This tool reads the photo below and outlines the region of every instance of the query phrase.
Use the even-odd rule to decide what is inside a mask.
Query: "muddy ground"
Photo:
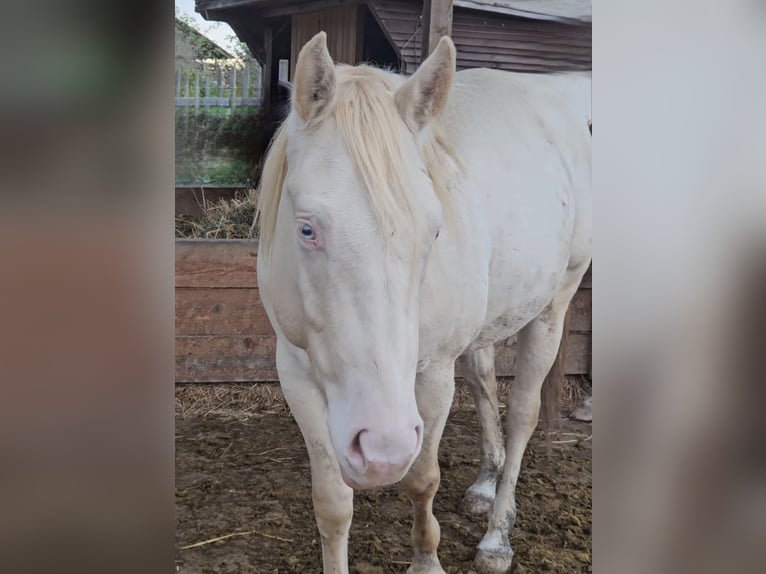
[[[176,561],[178,572],[190,574],[321,572],[321,551],[311,506],[309,465],[301,435],[291,416],[282,409],[254,411],[238,418],[213,415],[178,417],[176,427],[176,500],[177,522]],[[543,572],[568,573],[591,572],[591,443],[591,424],[564,420],[562,430],[554,436],[552,458],[548,460],[541,431],[536,432],[525,457],[517,491],[518,519],[511,535],[515,574]],[[439,452],[443,479],[433,507],[441,526],[440,560],[447,573],[471,573],[475,548],[486,529],[486,518],[473,518],[459,512],[462,495],[474,479],[478,468],[478,424],[471,404],[453,407]],[[356,494],[349,546],[350,572],[363,574],[405,572],[411,557],[410,539],[411,513],[409,501],[393,487],[377,491]],[[236,535],[192,548],[183,547],[232,534]]]

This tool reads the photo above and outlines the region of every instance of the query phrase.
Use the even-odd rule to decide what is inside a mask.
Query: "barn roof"
[[[591,0],[453,0],[455,7],[503,14],[534,19],[568,22],[591,22],[592,12]],[[205,10],[215,10],[248,6],[254,7],[278,4],[275,0],[196,0],[197,11],[204,13]],[[281,0],[280,5],[287,6],[291,4],[299,4],[306,5],[313,4],[311,0]],[[317,2],[322,0],[313,0]]]
[[[497,13],[533,19],[552,20],[566,22],[592,22],[592,9],[591,0],[454,0],[453,5],[457,7]]]

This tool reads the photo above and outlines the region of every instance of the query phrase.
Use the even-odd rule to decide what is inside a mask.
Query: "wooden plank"
[[[592,332],[592,290],[588,288],[580,288],[576,293],[570,304],[570,311],[569,328],[571,332]]]
[[[232,66],[230,74],[230,87],[231,91],[230,100],[230,106],[233,110],[236,106],[236,96],[237,74],[237,70],[236,66]]]
[[[275,359],[276,347],[276,338],[272,336],[231,335],[227,336],[176,337],[176,357],[175,382],[228,382],[273,381],[277,380]]]
[[[271,86],[273,58],[273,46],[272,42],[273,36],[273,30],[268,26],[264,31],[264,57],[262,73],[262,82],[263,104],[264,109],[270,110],[272,86]]]
[[[365,16],[367,8],[363,5],[360,5],[356,11],[356,20],[355,24],[356,28],[355,49],[356,50],[354,63],[360,63],[363,61],[364,47],[364,30]]]
[[[195,70],[195,77],[194,106],[196,111],[199,112],[200,92],[200,77],[199,70]]]
[[[209,289],[189,288],[175,288],[175,332],[177,337],[238,334],[265,336],[276,336],[261,302],[258,289],[236,288],[213,288]]]
[[[292,16],[291,51],[291,68],[294,70],[298,54],[303,45],[319,32],[324,30],[327,34],[327,44],[329,52],[335,63],[358,64],[358,50],[357,46],[358,32],[359,6],[355,4],[338,6],[304,13],[297,13]]]
[[[423,4],[423,33],[421,47],[421,61],[425,60],[430,53],[433,52],[441,37],[447,35],[451,35],[452,30],[453,4],[453,0],[425,0]]]
[[[260,300],[258,289],[221,287],[215,288],[189,288],[177,287],[175,291],[176,303],[176,334],[180,336],[248,333],[262,335],[273,335],[273,330]],[[580,289],[572,300],[570,314],[570,331],[588,333],[592,331],[592,291],[588,289]]]
[[[197,0],[197,7],[199,11],[216,10],[229,9],[234,8],[245,7],[256,3],[258,0]]]
[[[225,335],[221,336],[189,336],[176,338],[176,382],[216,383],[225,382],[243,382],[276,381],[277,377],[275,358],[276,346],[276,338],[272,336],[240,335]],[[589,373],[591,335],[584,333],[572,333],[569,337],[569,342],[564,371],[569,375],[584,374]],[[515,375],[516,341],[513,337],[509,341],[496,344],[496,375],[501,378]],[[465,374],[458,369],[456,376],[461,377]]]
[[[571,44],[578,46],[585,46],[590,45],[591,33],[589,29],[566,27],[562,30],[552,29],[529,29],[522,25],[504,26],[498,26],[491,23],[477,24],[455,21],[453,25],[453,36],[468,37],[480,40],[484,39],[490,42],[494,40],[501,41],[511,37],[526,41],[545,41],[564,45]]]
[[[591,357],[591,333],[584,333],[570,332],[568,339],[567,351],[564,368],[567,375],[587,374],[589,372]],[[516,352],[517,341],[514,337],[496,345],[496,376],[505,377],[515,375]],[[459,371],[456,376],[464,376]]]
[[[563,46],[539,43],[526,43],[514,42],[510,47],[513,51],[522,53],[537,54],[550,54],[557,55],[561,54],[562,50],[567,50],[567,56],[573,56],[590,57],[591,53],[590,47],[578,47],[573,45],[567,44]],[[509,46],[499,45],[491,41],[485,40],[476,40],[468,38],[460,38],[460,50],[461,56],[468,53],[483,54],[508,54]]]
[[[477,54],[461,53],[457,60],[460,62],[478,62],[486,67],[497,66],[513,66],[517,65],[522,66],[537,66],[541,71],[553,67],[576,68],[584,71],[590,69],[590,62],[585,59],[581,59],[566,57],[560,57],[556,54],[546,56],[540,52],[520,51],[509,49],[501,54]]]
[[[288,3],[258,10],[258,18],[273,18],[285,16],[294,16],[310,12],[315,12],[340,7],[353,6],[359,4],[363,4],[365,0],[310,0],[303,2]]]
[[[175,243],[175,267],[176,287],[197,288],[257,288],[256,271],[257,244],[252,240],[215,240],[177,239]]]
[[[204,98],[210,98],[210,76],[209,71],[207,67],[207,63],[203,63],[204,83],[204,87],[205,91],[204,94]]]

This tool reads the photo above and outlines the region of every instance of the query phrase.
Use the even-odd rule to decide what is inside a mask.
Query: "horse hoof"
[[[407,574],[447,574],[440,566],[435,568],[433,567],[422,567],[413,565],[408,568]]]
[[[474,567],[479,574],[505,574],[511,571],[513,552],[508,542],[496,543],[486,543],[483,539],[478,548],[474,561]]]
[[[434,553],[424,554],[417,555],[408,569],[406,574],[446,574],[440,563],[434,552]]]
[[[436,564],[432,564],[414,563],[407,569],[407,574],[446,574],[446,573],[438,562]]]

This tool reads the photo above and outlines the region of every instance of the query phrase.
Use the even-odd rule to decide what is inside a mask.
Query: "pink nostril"
[[[356,434],[346,449],[346,457],[349,463],[359,471],[380,472],[384,468],[397,468],[411,463],[413,457],[421,448],[423,436],[423,426],[422,422],[401,433],[377,433],[368,429],[363,429]]]

